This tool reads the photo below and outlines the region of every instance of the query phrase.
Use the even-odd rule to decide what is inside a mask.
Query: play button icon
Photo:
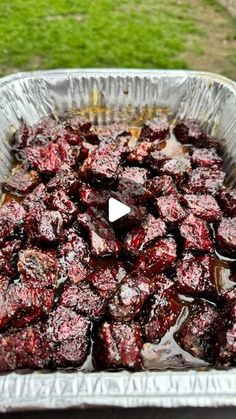
[[[118,200],[114,198],[109,198],[108,205],[108,217],[110,222],[113,222],[130,213],[131,209],[130,207],[124,204]]]

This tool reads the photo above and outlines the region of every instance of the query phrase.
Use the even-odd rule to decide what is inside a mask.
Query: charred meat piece
[[[188,254],[181,259],[177,262],[176,280],[176,284],[180,292],[193,295],[199,295],[210,299],[218,297],[215,274],[216,261],[215,257],[208,255],[201,255],[195,256]]]
[[[47,117],[45,118],[44,118],[32,127],[34,131],[35,135],[40,134],[45,137],[49,139],[53,142],[55,142],[59,140],[64,137],[65,133],[65,132],[64,128],[60,122],[52,117]]]
[[[80,200],[82,203],[88,207],[94,207],[100,209],[105,209],[107,206],[110,195],[109,191],[100,189],[99,190],[91,187],[89,185],[83,184],[82,184],[79,190]]]
[[[107,299],[112,296],[112,295],[116,289],[121,279],[120,274],[118,269],[118,271],[113,267],[108,267],[106,268],[101,268],[93,272],[89,275],[86,278],[86,282],[90,284],[95,291],[100,295],[103,300]]]
[[[191,212],[193,214],[198,217],[199,217],[208,222],[213,222],[218,221],[222,218],[222,214],[218,204],[217,203],[215,199],[215,198],[210,195],[200,195],[188,194],[183,196],[183,201],[187,206]]]
[[[12,239],[7,241],[3,243],[0,249],[0,270],[1,274],[3,274],[12,278],[15,278],[17,275],[17,267],[18,253],[22,246],[22,242],[20,240],[16,239]]]
[[[44,252],[37,249],[27,249],[19,252],[19,260],[17,265],[20,276],[21,282],[26,285],[42,288],[42,287],[51,288],[55,288],[56,284],[57,276],[57,264],[56,260],[53,255],[48,252]]]
[[[52,356],[52,361],[53,365],[62,367],[75,366],[81,366],[86,359],[90,348],[90,335],[91,323],[89,320],[70,309],[65,307],[59,307],[51,313],[48,322],[48,326]]]
[[[28,146],[34,134],[34,131],[32,127],[27,124],[24,120],[21,120],[20,126],[19,127],[15,133],[13,140],[13,150],[15,150],[26,147]]]
[[[47,317],[53,307],[54,301],[54,291],[50,289],[40,288],[27,287],[20,289],[20,284],[18,284],[18,288],[16,290],[16,295],[11,299],[6,300],[10,303],[9,308],[11,311],[11,315],[8,319],[7,327],[20,328],[24,327],[34,322],[39,319],[43,319]],[[10,294],[14,292],[14,290],[10,288],[9,293]],[[21,308],[18,308],[19,304],[21,304]]]
[[[142,164],[147,161],[146,160],[149,155],[149,154],[153,148],[153,144],[149,142],[145,141],[141,142],[138,142],[133,150],[128,154],[127,158],[128,162],[135,164]]]
[[[32,368],[36,369],[46,367],[50,361],[50,350],[49,343],[46,337],[45,325],[41,323],[24,328],[26,329],[18,331],[12,331],[12,332],[0,335],[0,371],[10,371],[19,368]]]
[[[64,123],[62,126],[61,124],[61,130],[62,138],[67,141],[68,144],[72,146],[76,146],[80,145],[83,139],[84,132],[81,131],[65,125]]]
[[[151,121],[147,121],[142,128],[140,135],[140,140],[144,140],[152,142],[157,140],[162,141],[168,138],[169,136],[169,126],[167,121],[156,118],[157,119],[155,119]]]
[[[236,301],[236,286],[232,287],[234,288],[231,288],[222,294],[221,295],[221,300],[225,303],[223,304],[227,303],[226,304],[232,303]],[[233,279],[231,278],[230,278],[231,280]]]
[[[130,134],[130,133],[126,124],[120,123],[114,123],[108,126],[99,126],[94,129],[93,129],[88,133],[86,133],[85,138],[89,141],[93,143],[94,143],[94,139],[92,142],[90,137],[97,138],[97,142],[108,143],[114,142],[117,138],[118,137],[124,136],[124,137],[128,136],[129,138]]]
[[[33,126],[33,131],[34,129],[35,134],[40,134],[54,142],[61,138],[63,138],[64,134],[64,131],[62,126],[57,120],[52,117],[46,117]]]
[[[212,147],[219,148],[219,142],[214,138],[203,132],[198,122],[192,119],[186,119],[178,122],[174,128],[173,131],[178,141],[184,144],[189,143],[201,148],[210,148]]]
[[[55,119],[51,118],[45,118],[37,124],[33,126],[29,126],[24,120],[22,120],[19,128],[16,132],[14,138],[13,146],[13,150],[18,151],[27,147],[46,145],[51,140],[55,141],[61,136],[58,136],[58,131],[60,127]]]
[[[112,223],[113,228],[117,232],[125,232],[130,230],[130,229],[140,225],[145,221],[148,215],[147,207],[144,204],[143,200],[146,201],[146,199],[148,196],[142,186],[137,186],[133,185],[133,189],[132,194],[135,192],[137,199],[133,196],[130,197],[129,188],[124,188],[111,194],[112,197],[120,201],[124,204],[130,207],[130,212],[125,216]],[[141,199],[143,193],[143,199]],[[138,204],[139,201],[142,203]]]
[[[179,185],[183,183],[190,176],[192,171],[191,166],[190,160],[185,158],[186,159],[177,159],[173,158],[163,164],[160,170],[160,174],[165,175],[172,176],[174,179],[175,183]]]
[[[196,217],[191,213],[182,223],[180,227],[180,233],[184,240],[184,250],[190,251],[209,252],[213,251],[213,243],[211,239],[209,229],[206,222],[200,218]]]
[[[169,157],[162,151],[154,148],[154,150],[151,150],[148,154],[145,160],[145,162],[150,168],[151,169],[158,171],[160,171],[161,167],[167,162],[170,161],[170,157]]]
[[[38,243],[47,245],[54,244],[60,241],[62,238],[64,230],[63,229],[63,219],[59,211],[46,210],[39,207],[37,207],[29,212],[25,218],[25,230],[29,239],[31,243]]]
[[[99,212],[94,208],[89,208],[86,213],[80,213],[77,218],[78,226],[83,227],[86,231],[89,238],[91,253],[96,256],[113,255],[111,254],[117,255],[119,250],[119,246],[112,228],[103,215],[103,213]]]
[[[91,151],[95,150],[97,146],[100,142],[100,140],[97,135],[95,130],[91,129],[91,130],[87,132],[82,134],[82,139],[81,143],[79,147],[79,161],[83,161],[84,159],[88,157],[88,155]]]
[[[199,141],[200,140],[201,142],[201,137],[206,138],[206,136],[202,131],[200,128],[199,124],[195,120],[187,119],[188,120],[178,121],[177,123],[173,130],[174,133],[178,141],[183,144],[192,143],[196,145]]]
[[[166,289],[163,287],[156,293],[145,303],[141,317],[141,321],[143,332],[144,337],[146,341],[151,342],[159,342],[164,335],[168,332],[171,327],[174,326],[183,308],[183,304],[181,302],[178,298],[178,294],[172,288]]]
[[[73,130],[68,128],[66,129],[63,128],[64,132],[64,137],[63,137],[67,142],[69,145],[74,146],[80,146],[82,142],[83,138],[82,133],[78,131]]]
[[[84,239],[77,234],[75,230],[71,229],[67,233],[67,241],[59,246],[59,251],[58,268],[60,281],[61,280],[69,279],[72,282],[78,283],[82,281],[87,275],[90,271],[89,263],[90,261],[88,246]]]
[[[131,229],[137,226],[138,226],[144,222],[148,215],[148,212],[146,207],[142,205],[138,205],[134,202],[130,202],[130,206],[131,210],[126,216],[122,217],[116,221],[112,223],[115,231],[125,233]]]
[[[228,219],[230,218],[223,218],[220,223],[219,228],[218,226],[216,237],[217,245],[219,249],[221,254],[227,256],[234,258],[236,258],[236,218]]]
[[[167,175],[163,175],[161,176],[157,176],[148,181],[148,186],[153,196],[162,196],[166,195],[177,194],[177,190],[176,186],[172,177]]]
[[[90,131],[92,124],[90,121],[82,116],[78,115],[75,115],[65,120],[63,124],[65,127],[75,132],[83,133],[87,133]]]
[[[22,202],[23,207],[28,211],[32,210],[33,209],[38,206],[45,207],[44,202],[43,202],[46,196],[46,188],[44,184],[42,183],[40,183],[31,193],[27,194]]]
[[[44,146],[26,147],[21,153],[21,157],[26,165],[36,170],[42,174],[52,176],[59,172],[64,163],[69,161],[71,156],[70,155],[71,150],[69,145],[65,140],[60,142],[54,143],[50,142],[48,145]]]
[[[125,368],[133,370],[137,370],[141,369],[141,358],[140,354],[142,346],[142,334],[140,325],[136,322],[128,324],[123,324],[118,322],[114,323],[104,322],[99,328],[96,338],[96,344],[94,347],[93,356],[97,367],[104,369]]]
[[[108,306],[108,312],[111,318],[116,321],[125,322],[133,320],[140,312],[145,301],[151,294],[154,290],[153,288],[153,284],[151,280],[141,275],[134,276],[130,275],[127,275],[122,282],[113,296],[110,300]]]
[[[172,288],[176,288],[174,284],[173,279],[171,279],[164,274],[162,272],[161,274],[153,275],[151,278],[152,282],[153,292],[158,292],[158,293],[162,292],[167,289]]]
[[[130,254],[132,256],[138,256],[144,249],[155,241],[159,238],[164,237],[166,233],[166,226],[164,222],[160,219],[156,219],[151,215],[149,214],[146,220],[141,226],[142,227],[137,227],[130,231],[126,236],[124,240],[123,247],[126,253]]]
[[[10,326],[13,327],[20,328],[25,326],[40,318],[42,318],[46,316],[52,308],[54,295],[53,291],[42,288],[29,287],[21,284],[10,284],[6,291],[0,295],[0,330]]]
[[[40,178],[37,172],[33,170],[29,171],[26,171],[21,165],[17,165],[13,170],[9,178],[4,182],[3,186],[5,191],[7,191],[16,195],[23,195],[27,194],[31,191],[39,184],[40,180]]]
[[[148,277],[152,277],[173,267],[175,263],[176,259],[176,244],[174,238],[165,238],[159,240],[156,244],[151,247],[147,249],[139,256],[134,265],[134,272],[138,272],[138,273]]]
[[[63,190],[55,190],[55,191],[48,193],[44,200],[44,204],[45,203],[47,208],[52,210],[59,211],[63,219],[64,223],[68,223],[74,219],[76,215],[77,211],[77,207],[75,205],[69,198],[65,193]]]
[[[205,359],[211,361],[214,334],[218,325],[220,318],[219,313],[215,307],[215,306],[203,300],[198,300],[200,301],[193,302],[190,307],[190,311],[189,315],[183,324],[180,329],[176,334],[176,339],[181,348],[189,352],[194,356],[198,358]]]
[[[225,187],[223,187],[220,192],[219,195],[219,201],[221,208],[226,216],[231,217],[236,217],[236,190],[234,189],[229,189]]]
[[[201,148],[203,149],[195,149],[192,155],[191,159],[193,166],[198,167],[198,166],[202,167],[211,168],[215,167],[219,169],[221,167],[222,163],[222,159],[214,148],[209,148],[211,149],[205,148]]]
[[[115,143],[102,144],[89,154],[83,163],[80,172],[80,176],[86,180],[91,181],[99,181],[104,182],[109,184],[114,182],[118,177],[121,162],[123,158],[127,152],[126,147],[128,141],[126,137],[126,141],[123,141]]]
[[[174,225],[182,221],[187,215],[188,214],[186,210],[182,207],[177,195],[175,194],[170,194],[172,195],[162,196],[157,198],[156,201],[156,207],[160,217],[164,222],[169,224]]]
[[[140,184],[144,186],[147,180],[148,174],[148,170],[144,168],[136,167],[125,167],[119,176],[119,183],[123,184],[123,181],[125,184],[130,182],[133,183]]]
[[[236,304],[234,300],[225,311],[223,321],[218,328],[215,338],[213,352],[214,360],[217,365],[222,365],[227,366],[236,365]]]
[[[119,181],[117,190],[118,194],[124,195],[125,191],[128,191],[129,198],[134,200],[138,204],[145,204],[150,197],[151,197],[151,193],[146,189],[146,185],[148,173],[147,169],[142,168],[138,167],[126,167],[119,176]]]
[[[104,300],[92,286],[89,282],[82,281],[78,284],[67,282],[69,283],[65,283],[64,289],[61,296],[59,301],[59,305],[73,309],[77,312],[86,316],[93,320],[99,320],[104,314],[105,308],[107,304],[107,300]]]
[[[17,232],[17,230],[23,223],[23,222],[25,215],[25,211],[23,207],[18,202],[13,199],[1,206],[0,211],[0,244],[7,238]]]
[[[37,124],[33,126],[27,125],[25,121],[22,121],[19,130],[16,132],[13,145],[13,149],[16,150],[24,149],[28,147],[40,146],[44,146],[51,142],[59,142],[64,139],[66,140],[70,139],[72,135],[76,136],[72,131],[65,128],[61,123],[50,117],[46,117]]]
[[[0,274],[0,294],[5,293],[5,292],[9,286],[10,282],[10,278],[5,275],[4,276]]]
[[[47,186],[47,190],[50,192],[56,190],[62,190],[71,197],[72,196],[77,196],[79,189],[81,185],[81,181],[79,179],[78,174],[74,171],[67,165],[63,165],[63,166],[59,172],[48,182]]]
[[[225,175],[225,173],[215,168],[210,168],[200,167],[193,170],[189,180],[185,185],[183,189],[185,193],[195,194],[210,194],[214,196],[218,193],[219,189],[222,187]]]
[[[97,147],[97,145],[91,143],[83,139],[82,143],[80,145],[77,158],[80,163],[85,161],[84,160],[89,156],[89,154],[95,151]]]

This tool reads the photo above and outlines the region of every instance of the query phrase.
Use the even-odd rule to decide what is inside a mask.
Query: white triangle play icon
[[[131,211],[131,208],[128,206],[117,200],[113,198],[109,198],[108,205],[108,217],[110,222],[113,222],[126,215]]]

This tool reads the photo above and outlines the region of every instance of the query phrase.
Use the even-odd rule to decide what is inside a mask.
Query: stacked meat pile
[[[236,293],[236,191],[225,186],[220,143],[202,131],[197,122],[190,120],[178,121],[173,130],[166,121],[156,119],[143,125],[136,143],[132,146],[132,130],[117,124],[104,128],[92,127],[90,122],[78,116],[65,120],[46,119],[34,126],[29,126],[23,121],[15,135],[12,148],[18,162],[3,186],[7,196],[0,210],[0,369],[4,371],[22,368],[81,367],[92,350],[93,368],[112,369],[126,368],[136,370],[143,368],[142,349],[145,342],[158,344],[168,331],[173,327],[175,341],[183,350],[213,365],[234,365],[236,361]],[[111,224],[107,217],[108,200],[111,196],[131,207],[131,213]],[[187,308],[188,314],[180,321],[183,312]]]

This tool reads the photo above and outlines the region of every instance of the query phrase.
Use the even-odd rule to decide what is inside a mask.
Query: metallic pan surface
[[[18,74],[0,79],[0,180],[3,180],[10,170],[12,158],[9,145],[10,134],[17,129],[21,116],[29,123],[34,123],[46,115],[62,113],[72,109],[83,109],[93,122],[102,125],[117,121],[132,121],[136,118],[147,118],[160,107],[169,109],[171,117],[190,117],[200,120],[208,132],[222,139],[224,147],[224,165],[227,172],[227,179],[230,184],[236,184],[235,164],[236,160],[236,83],[211,73],[178,71],[100,70],[79,70],[75,69]],[[236,368],[218,371],[212,369],[205,371],[147,371],[135,373],[125,372],[54,372],[14,373],[0,374],[0,411],[27,409],[62,408],[92,406],[121,406],[125,407],[148,406],[172,407],[177,406],[217,406],[236,405]]]

